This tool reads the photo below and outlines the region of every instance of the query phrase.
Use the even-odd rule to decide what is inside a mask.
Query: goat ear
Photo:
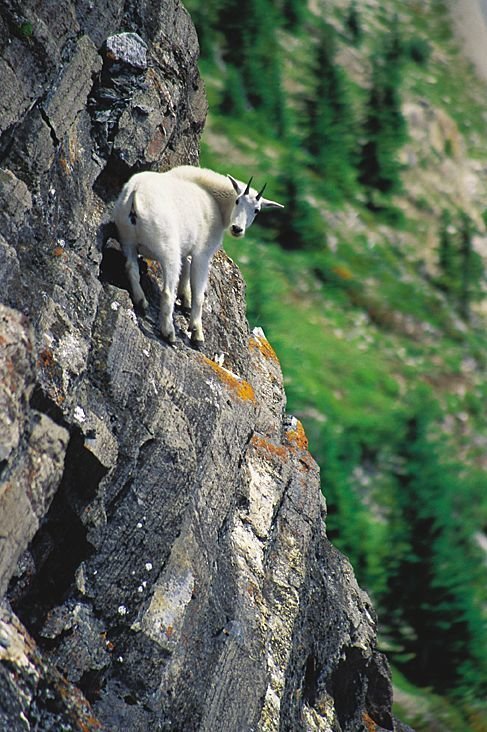
[[[268,199],[262,198],[261,200],[261,204],[262,208],[284,208],[284,205],[283,205],[279,203]]]
[[[229,174],[227,174],[227,176],[231,182],[236,194],[239,195],[242,193],[243,188],[244,187],[240,185],[238,181]]]

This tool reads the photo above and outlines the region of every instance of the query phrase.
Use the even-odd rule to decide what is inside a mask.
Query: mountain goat
[[[183,306],[191,307],[190,326],[192,342],[203,342],[202,307],[212,256],[221,245],[226,228],[236,238],[242,238],[261,208],[282,208],[282,204],[263,198],[264,186],[259,193],[250,187],[251,178],[246,186],[229,175],[225,176],[209,170],[190,166],[181,166],[164,173],[144,172],[133,175],[123,188],[114,208],[113,219],[118,229],[121,247],[126,259],[126,268],[135,304],[145,310],[148,304],[140,284],[137,254],[158,261],[162,266],[164,281],[160,310],[160,327],[162,335],[172,344],[175,340],[173,313],[176,296],[180,296]]]

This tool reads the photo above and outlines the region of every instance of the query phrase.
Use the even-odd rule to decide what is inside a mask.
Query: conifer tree
[[[373,61],[372,79],[363,131],[364,141],[361,147],[359,159],[359,180],[368,190],[369,204],[373,207],[373,190],[387,197],[401,191],[400,166],[398,153],[406,138],[406,124],[402,114],[400,92],[402,72],[402,49],[397,20],[396,20],[386,38],[381,53]]]
[[[344,73],[335,62],[335,43],[334,30],[325,23],[320,30],[314,58],[311,91],[305,103],[306,118],[305,125],[304,145],[310,156],[310,166],[320,177],[324,193],[330,198],[340,198],[352,189],[355,178],[355,174],[352,159],[352,144],[353,139],[351,117],[351,108],[347,98],[346,78]]]
[[[275,215],[270,210],[266,215],[266,224],[275,228],[280,246],[285,249],[323,250],[326,245],[326,234],[324,224],[319,214],[307,199],[302,173],[302,162],[298,160],[295,146],[290,142],[288,149],[281,159],[278,198],[286,206]]]
[[[442,212],[440,222],[438,263],[440,274],[438,285],[447,294],[451,293],[453,288],[457,269],[456,259],[457,255],[454,238],[452,232],[452,221],[450,211],[445,209]]]
[[[473,234],[474,232],[473,223],[466,213],[462,211],[461,215],[460,234],[460,276],[459,299],[459,312],[462,318],[467,321],[470,319],[472,301],[481,297],[480,282],[484,274],[481,257],[473,248]]]
[[[321,432],[320,458],[322,485],[327,504],[327,517],[326,521],[327,535],[330,539],[349,559],[359,580],[364,581],[367,570],[367,526],[366,511],[356,491],[352,477],[353,468],[359,463],[358,444],[326,425]]]
[[[353,43],[358,46],[361,42],[363,33],[360,16],[356,6],[355,0],[351,1],[345,20],[345,25],[349,32],[352,42]]]
[[[220,111],[226,115],[230,115],[241,116],[248,108],[248,103],[246,97],[246,92],[240,71],[231,64],[227,64],[224,83],[223,91],[219,105]]]
[[[406,669],[417,683],[430,686],[441,692],[452,691],[475,678],[479,689],[487,687],[487,667],[482,651],[487,641],[486,629],[476,588],[482,580],[476,575],[482,566],[466,529],[456,514],[454,499],[462,484],[461,470],[443,457],[438,438],[434,437],[432,430],[436,405],[425,390],[420,390],[398,451],[398,465],[390,526],[387,568],[387,589],[382,601],[382,614],[389,625],[390,634],[396,645],[402,648],[402,659]]]
[[[438,263],[440,271],[438,285],[453,302],[461,317],[466,321],[470,320],[471,306],[474,301],[483,297],[482,282],[484,275],[484,269],[481,256],[474,250],[473,245],[474,226],[469,216],[463,210],[459,215],[459,221],[455,227],[452,224],[451,214],[446,210],[442,213],[440,229]]]
[[[281,81],[280,59],[281,55],[276,32],[279,27],[279,17],[271,0],[250,0],[244,3],[233,0],[222,0],[218,18],[219,25],[226,42],[223,55],[226,62],[239,70],[249,104],[264,115],[268,128],[272,126],[276,134],[284,134],[286,130],[286,121],[285,104]]]
[[[284,25],[288,28],[295,31],[302,25],[306,12],[306,3],[301,0],[281,0],[278,5],[283,17]]]

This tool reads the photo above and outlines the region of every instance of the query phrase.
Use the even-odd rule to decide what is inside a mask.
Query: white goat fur
[[[119,233],[121,246],[126,259],[126,268],[135,304],[145,310],[148,305],[140,284],[137,254],[159,261],[162,267],[164,280],[160,311],[161,334],[171,342],[175,341],[173,318],[174,303],[178,293],[185,307],[191,306],[190,329],[194,342],[204,341],[201,317],[211,258],[222,243],[225,229],[229,228],[233,236],[241,237],[262,207],[283,207],[279,204],[265,199],[253,189],[233,179],[208,170],[189,166],[179,166],[165,173],[145,172],[135,174],[125,185],[114,207],[113,218]]]

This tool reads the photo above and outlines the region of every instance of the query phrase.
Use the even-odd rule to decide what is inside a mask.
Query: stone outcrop
[[[177,311],[178,341],[172,348],[158,336],[157,318],[160,277],[157,267],[141,262],[142,281],[151,305],[147,317],[136,315],[129,295],[120,252],[103,246],[111,235],[108,209],[123,182],[137,169],[166,169],[178,163],[197,163],[199,138],[207,107],[196,65],[197,41],[189,16],[178,1],[23,3],[7,0],[0,9],[0,83],[4,91],[0,104],[0,584],[0,730],[226,730],[344,730],[405,729],[391,719],[391,684],[386,660],[376,649],[376,618],[367,596],[358,588],[348,561],[329,544],[324,531],[325,505],[320,492],[318,471],[299,421],[287,416],[279,361],[262,331],[248,331],[243,283],[237,268],[222,252],[215,256],[204,313],[206,341],[203,351],[192,350],[187,335],[187,313]]]

